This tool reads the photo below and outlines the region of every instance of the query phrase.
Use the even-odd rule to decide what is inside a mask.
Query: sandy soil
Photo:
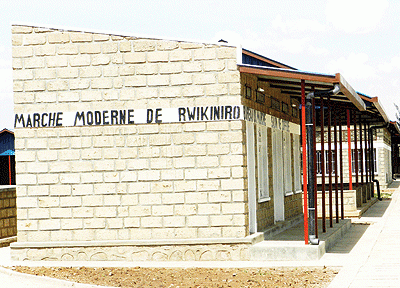
[[[137,267],[133,268],[98,268],[76,267],[34,267],[16,266],[8,268],[18,272],[27,273],[40,276],[45,276],[82,283],[92,284],[116,287],[160,287],[179,288],[190,287],[194,288],[217,287],[299,287],[327,287],[336,275],[339,269],[327,268],[254,268],[231,268],[227,269],[223,268],[144,268]]]

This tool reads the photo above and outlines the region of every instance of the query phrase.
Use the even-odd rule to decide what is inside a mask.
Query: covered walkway
[[[344,265],[329,287],[331,288],[340,287],[340,288],[347,287],[352,288],[363,287],[400,287],[400,242],[398,241],[400,234],[400,228],[398,224],[398,220],[400,216],[400,192],[399,187],[400,181],[396,181],[392,183],[391,187],[397,187],[391,200],[385,200],[372,207],[360,220],[361,223],[370,224],[353,249],[350,244],[352,239],[351,234],[345,236],[341,250],[337,247],[320,260],[325,261],[330,257],[333,258],[338,255],[343,255],[343,261]],[[346,246],[352,248],[349,254],[343,253]]]
[[[290,96],[293,108],[300,103],[301,119],[303,183],[304,230],[304,241],[306,245],[313,239],[319,238],[321,233],[327,233],[327,227],[333,228],[334,224],[347,217],[360,217],[357,213],[358,208],[371,201],[374,196],[374,187],[376,170],[374,157],[375,153],[374,144],[376,137],[376,129],[383,128],[389,129],[390,123],[388,118],[377,97],[369,97],[355,91],[340,74],[333,75],[307,72],[288,68],[265,67],[243,64],[239,66],[240,72],[256,75],[259,82],[266,83],[270,89],[278,89],[282,93]],[[353,195],[353,211],[349,211],[345,202],[349,202],[345,195],[349,190]],[[317,218],[321,218],[321,230],[318,226]]]

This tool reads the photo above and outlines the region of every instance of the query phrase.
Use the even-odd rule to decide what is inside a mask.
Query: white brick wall
[[[15,132],[18,194],[18,242],[44,241],[125,240],[167,238],[243,237],[247,235],[246,221],[245,186],[243,177],[244,155],[242,143],[242,122],[222,122],[43,128],[17,128]],[[236,47],[137,38],[19,26],[13,26],[13,56],[15,113],[79,110],[174,107],[182,106],[240,104],[240,77],[236,67]]]

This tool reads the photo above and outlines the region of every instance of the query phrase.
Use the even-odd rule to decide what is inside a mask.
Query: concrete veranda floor
[[[101,266],[108,267],[128,266],[157,267],[277,267],[281,266],[290,267],[302,266],[317,267],[325,266],[342,268],[329,287],[348,287],[352,288],[359,287],[400,287],[400,227],[399,223],[400,215],[400,181],[396,181],[390,188],[397,188],[393,194],[392,199],[380,201],[375,204],[359,219],[353,219],[353,224],[344,237],[333,246],[321,259],[314,261],[255,261],[221,262],[89,262],[35,262],[31,261],[21,262],[10,261],[10,247],[0,248],[0,266],[22,265],[27,266],[76,266],[97,267]],[[17,288],[28,287],[36,288],[59,287],[67,287],[86,288],[99,286],[80,284],[42,277],[20,274],[0,267],[0,287],[13,287]]]

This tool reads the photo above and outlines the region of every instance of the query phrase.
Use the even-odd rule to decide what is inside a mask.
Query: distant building
[[[15,160],[14,139],[14,133],[4,128],[0,133],[0,185],[15,185]]]

